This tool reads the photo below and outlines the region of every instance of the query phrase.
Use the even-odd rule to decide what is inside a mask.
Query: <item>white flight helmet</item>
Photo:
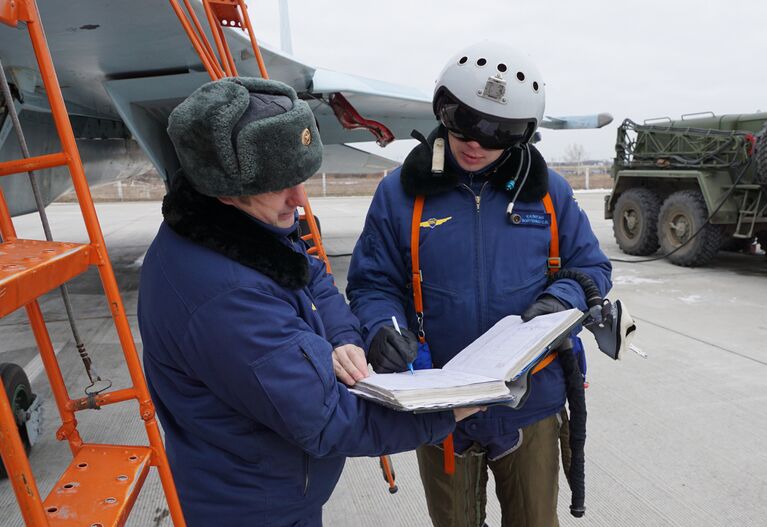
[[[504,44],[490,41],[483,41],[459,51],[446,65],[438,77],[433,98],[434,113],[447,129],[460,138],[476,140],[485,148],[504,148],[529,141],[543,118],[545,103],[544,83],[538,70],[529,58]]]

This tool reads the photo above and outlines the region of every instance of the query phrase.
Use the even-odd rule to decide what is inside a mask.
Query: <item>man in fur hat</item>
[[[306,255],[304,243],[297,236],[297,209],[304,201],[303,182],[321,166],[322,146],[311,109],[285,84],[260,79],[228,78],[203,85],[171,113],[168,130],[182,166],[163,202],[164,221],[143,262],[138,311],[147,379],[166,437],[168,456],[189,527],[266,526],[321,526],[322,507],[338,481],[346,456],[372,456],[406,450],[445,438],[458,420],[477,409],[419,415],[395,412],[357,398],[336,380],[336,374],[350,385],[368,374],[358,324],[321,262]]]

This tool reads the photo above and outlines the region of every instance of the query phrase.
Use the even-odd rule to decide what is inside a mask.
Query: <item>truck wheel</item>
[[[679,250],[667,257],[675,265],[692,267],[706,265],[716,254],[721,244],[722,233],[720,227],[708,223],[703,226],[708,216],[707,209],[703,196],[699,191],[683,190],[671,194],[664,202],[660,211],[658,223],[658,235],[662,251],[666,253],[670,253],[687,241],[697,230],[701,229],[695,238]]]
[[[3,387],[10,403],[12,412],[17,419],[17,424],[22,442],[24,445],[26,453],[30,453],[31,445],[27,436],[26,428],[19,415],[24,413],[31,405],[34,397],[32,391],[29,381],[23,369],[19,365],[12,363],[2,363],[0,366],[0,378],[2,378]],[[0,464],[0,479],[5,479],[7,475],[4,464]]]
[[[613,214],[613,230],[616,241],[622,251],[627,254],[641,256],[646,256],[655,253],[659,246],[657,228],[658,215],[660,207],[660,200],[654,192],[645,188],[632,188],[621,194],[617,200]]]

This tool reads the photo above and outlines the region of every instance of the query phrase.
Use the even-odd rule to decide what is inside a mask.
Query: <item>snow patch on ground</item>
[[[663,283],[663,280],[654,279],[635,276],[629,276],[622,275],[618,276],[613,276],[613,285],[635,285],[653,283]]]
[[[690,296],[682,297],[677,298],[684,303],[689,304],[693,304],[698,303],[702,301],[702,296],[700,295],[688,295]]]

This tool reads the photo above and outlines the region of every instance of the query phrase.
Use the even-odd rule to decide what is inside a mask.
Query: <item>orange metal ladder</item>
[[[72,526],[107,527],[124,525],[151,466],[157,467],[173,523],[177,527],[185,525],[151,400],[90,193],[44,33],[35,0],[0,0],[0,22],[14,28],[24,23],[29,33],[62,147],[62,152],[0,163],[0,176],[66,165],[71,176],[90,242],[83,244],[18,239],[3,195],[0,189],[0,318],[21,307],[25,307],[63,425],[56,432],[57,439],[68,441],[74,458],[45,500],[41,498],[5,391],[0,389],[0,452],[27,526]],[[37,298],[96,265],[106,295],[133,386],[75,400],[70,399]],[[150,445],[138,446],[85,443],[77,430],[75,412],[136,399]]]

